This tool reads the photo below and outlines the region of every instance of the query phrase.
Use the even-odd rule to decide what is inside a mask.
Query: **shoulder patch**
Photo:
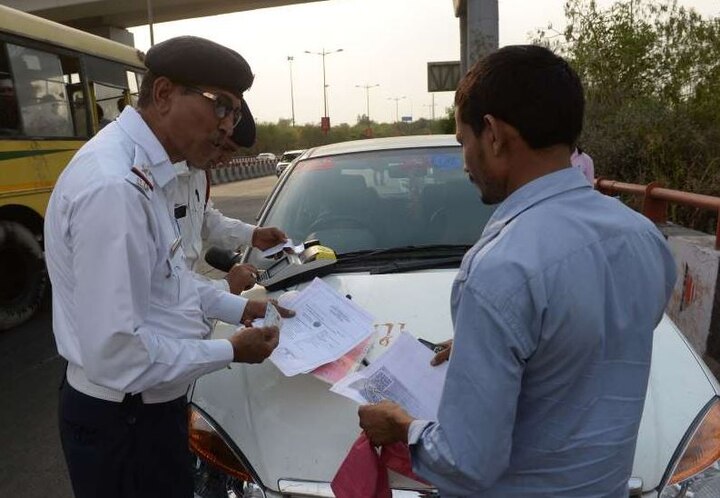
[[[154,188],[153,184],[150,181],[140,170],[135,167],[134,166],[126,176],[125,180],[139,190],[146,198],[150,199],[150,196]]]

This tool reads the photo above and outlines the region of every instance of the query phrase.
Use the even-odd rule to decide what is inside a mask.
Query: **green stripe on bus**
[[[49,149],[47,150],[16,151],[0,152],[0,161],[4,161],[9,160],[23,158],[49,154],[61,152],[74,151],[77,149]]]

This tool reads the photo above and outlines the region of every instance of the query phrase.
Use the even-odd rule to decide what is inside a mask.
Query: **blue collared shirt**
[[[68,361],[68,383],[88,395],[114,401],[121,401],[125,393],[141,393],[146,403],[162,402],[183,395],[191,381],[203,374],[219,369],[232,361],[234,348],[226,339],[207,340],[210,330],[209,317],[239,324],[247,300],[222,291],[197,278],[187,269],[181,244],[180,231],[174,216],[172,194],[176,181],[176,173],[164,148],[139,114],[128,106],[117,120],[108,125],[78,151],[59,178],[51,196],[45,222],[46,257],[53,291],[53,328],[59,353]]]
[[[591,189],[580,170],[570,167],[542,177],[518,189],[499,205],[477,244],[466,254],[453,287],[451,300],[454,329],[454,343],[437,422],[414,421],[408,434],[415,473],[437,486],[442,496],[505,497],[626,497],[649,372],[654,328],[660,320],[676,279],[675,264],[662,235],[649,220],[615,200]]]

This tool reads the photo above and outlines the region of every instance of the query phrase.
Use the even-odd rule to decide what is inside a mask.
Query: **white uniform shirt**
[[[182,211],[184,205],[185,216],[178,217],[178,222],[182,235],[182,242],[187,264],[190,269],[196,271],[202,254],[204,240],[210,245],[225,249],[235,250],[241,245],[250,245],[252,241],[252,236],[255,226],[238,220],[226,217],[219,211],[213,207],[212,201],[208,199],[206,205],[207,180],[205,171],[190,167],[183,161],[174,165],[177,175],[173,195],[175,206]],[[218,288],[229,291],[229,286],[226,280],[209,280]]]
[[[59,353],[68,361],[68,381],[76,390],[101,399],[121,401],[125,393],[141,393],[146,403],[164,402],[182,395],[194,378],[227,365],[233,358],[233,348],[228,340],[206,340],[210,332],[209,317],[238,324],[247,300],[222,291],[195,278],[187,268],[179,241],[179,228],[173,216],[173,200],[168,195],[176,181],[174,169],[163,147],[138,113],[127,106],[118,119],[106,127],[77,152],[58,180],[48,206],[45,224],[46,257],[53,291],[53,327]]]

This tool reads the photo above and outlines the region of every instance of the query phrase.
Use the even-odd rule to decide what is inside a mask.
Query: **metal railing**
[[[716,224],[715,249],[720,251],[720,197],[716,197],[663,188],[660,183],[654,182],[647,185],[632,184],[601,178],[596,178],[594,183],[597,190],[605,194],[628,194],[642,198],[642,205],[641,212],[655,223],[663,223],[667,222],[668,203],[672,203],[715,212],[718,216]]]
[[[224,163],[213,166],[210,170],[210,177],[212,185],[244,180],[264,176],[275,175],[276,160],[270,160],[258,159],[255,157],[235,157]]]

